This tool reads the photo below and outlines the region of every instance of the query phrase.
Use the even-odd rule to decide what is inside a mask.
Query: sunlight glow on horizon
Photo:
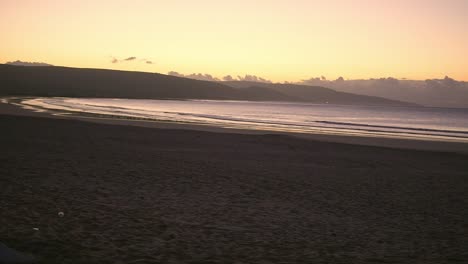
[[[276,82],[301,80],[323,75],[332,80],[342,76],[347,79],[363,79],[385,77],[416,79],[442,78],[447,75],[458,80],[468,81],[468,0],[422,0],[404,1],[340,0],[318,1],[310,0],[272,1],[220,1],[210,0],[192,1],[104,0],[100,1],[42,0],[3,0],[0,4],[0,63],[17,60],[43,62],[62,66],[127,70],[164,73],[175,71],[186,74],[195,73],[207,73],[217,77],[251,74],[263,77]],[[138,59],[112,64],[112,57],[122,60],[131,56]]]

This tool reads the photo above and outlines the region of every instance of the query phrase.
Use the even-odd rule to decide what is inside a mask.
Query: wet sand
[[[51,118],[46,114],[35,114],[0,104],[1,144],[0,167],[0,241],[17,250],[34,255],[43,263],[468,263],[468,257],[468,155],[463,153],[465,146],[459,144],[449,151],[432,146],[432,151],[410,150],[408,144],[431,145],[421,142],[403,144],[407,149],[388,148],[326,142],[283,135],[236,133],[232,131],[199,131],[203,128],[166,125],[165,129],[153,127],[140,127],[133,122],[106,120],[114,125],[75,120]]]
[[[251,134],[258,135],[270,134],[281,135],[285,135],[317,141],[350,144],[357,145],[385,147],[403,149],[436,151],[462,153],[468,154],[468,143],[464,143],[447,141],[419,140],[401,138],[360,136],[356,135],[318,134],[307,134],[277,131],[253,130],[234,128],[217,127],[208,125],[190,123],[139,120],[122,118],[118,117],[100,117],[96,115],[87,116],[81,113],[63,115],[62,112],[34,112],[23,108],[15,104],[4,103],[0,102],[0,114],[27,116],[34,116],[50,118],[79,120],[89,122],[104,124],[131,126],[165,129],[177,129],[203,131],[222,133]]]

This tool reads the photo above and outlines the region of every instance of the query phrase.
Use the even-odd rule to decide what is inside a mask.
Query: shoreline
[[[110,120],[111,124],[104,124],[98,120],[92,122],[37,113],[34,117],[27,111],[18,111],[17,107],[4,105],[0,119],[2,126],[0,169],[0,232],[1,242],[18,251],[35,257],[39,263],[232,263],[409,263],[441,264],[467,261],[468,225],[468,154],[364,146],[311,140],[285,135],[235,133],[191,130],[167,125],[166,129],[147,128]]]
[[[101,117],[93,114],[86,116],[80,113],[59,114],[55,114],[50,111],[36,112],[25,108],[17,103],[13,103],[6,101],[0,101],[0,114],[30,116],[49,118],[78,120],[88,122],[125,126],[132,126],[161,129],[174,129],[203,131],[219,133],[251,134],[256,135],[285,135],[310,140],[335,143],[392,148],[414,150],[463,153],[468,153],[468,143],[448,141],[418,139],[398,138],[374,136],[350,135],[341,135],[322,133],[311,133],[287,132],[268,130],[262,130],[238,128],[219,127],[206,124],[184,123],[165,121],[132,119],[128,118],[110,117]]]

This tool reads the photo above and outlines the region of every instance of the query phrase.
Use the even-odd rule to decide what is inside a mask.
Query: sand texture
[[[169,129],[147,128],[35,117],[0,115],[1,132],[0,143],[0,241],[19,251],[34,255],[42,263],[438,263],[468,263],[468,154],[394,149],[321,142],[281,135],[252,135]]]

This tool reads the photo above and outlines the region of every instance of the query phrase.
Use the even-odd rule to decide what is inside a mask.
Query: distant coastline
[[[387,99],[380,97],[361,95],[336,91],[325,87],[284,84],[273,84],[267,87],[260,83],[255,83],[248,87],[236,88],[222,83],[190,79],[155,73],[135,72],[111,70],[58,67],[53,66],[31,67],[4,65],[0,64],[0,96],[69,97],[98,98],[158,99],[172,99],[183,100],[190,99],[213,100],[279,101],[359,105],[413,106],[417,104]]]

